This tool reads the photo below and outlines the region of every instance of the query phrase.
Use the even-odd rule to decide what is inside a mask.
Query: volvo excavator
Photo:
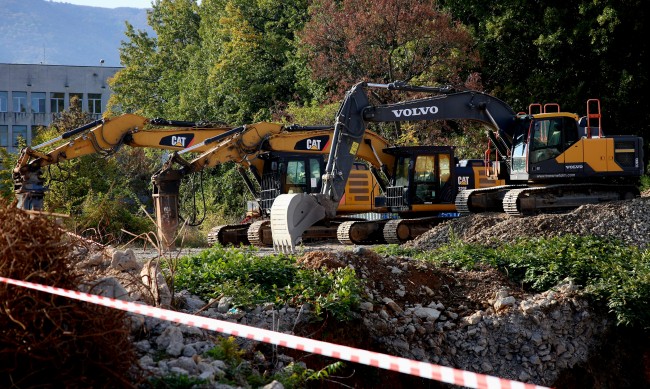
[[[203,142],[207,139],[233,129],[220,123],[200,123],[159,119],[149,119],[135,114],[125,114],[112,118],[104,118],[65,132],[61,135],[36,146],[23,148],[13,171],[14,186],[18,208],[39,211],[43,209],[43,198],[47,189],[42,176],[43,168],[86,155],[95,154],[106,156],[113,154],[123,145],[170,150],[181,150]],[[207,150],[211,145],[205,145],[195,149],[196,153]],[[56,147],[61,141],[67,141]],[[56,148],[46,151],[50,147]]]
[[[487,126],[488,147],[485,152],[485,176],[494,183],[487,188],[459,190],[454,201],[457,210],[464,215],[473,212],[495,211],[520,216],[544,212],[560,212],[572,209],[584,204],[633,198],[639,195],[637,184],[643,172],[642,138],[634,136],[606,136],[602,133],[600,102],[591,98],[587,103],[587,115],[582,118],[572,113],[562,112],[557,104],[531,105],[528,113],[517,113],[503,101],[479,91],[454,91],[449,88],[412,86],[399,82],[389,84],[358,83],[348,91],[337,113],[331,151],[329,155],[321,191],[316,194],[282,194],[274,201],[271,211],[271,224],[273,244],[277,251],[293,251],[305,230],[315,223],[334,217],[358,150],[365,138],[367,122],[381,122],[455,120],[477,121]],[[367,90],[371,88],[427,93],[433,96],[390,104],[374,105],[370,103]],[[387,192],[399,193],[400,183],[393,181],[393,188],[387,188]],[[410,190],[408,196],[402,196],[406,205],[414,197]]]

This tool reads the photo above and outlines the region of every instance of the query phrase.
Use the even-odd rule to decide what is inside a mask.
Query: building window
[[[92,114],[101,114],[102,112],[101,99],[101,94],[97,94],[89,93],[88,96],[88,111]]]
[[[7,107],[8,101],[8,92],[6,91],[0,91],[0,112],[7,112],[8,106]]]
[[[76,100],[76,104],[78,104],[78,108],[82,110],[83,104],[83,93],[69,93],[69,106],[72,108],[74,105]]]
[[[51,113],[60,113],[64,111],[65,107],[65,94],[61,92],[54,92],[50,93]]]
[[[31,107],[32,113],[45,113],[46,111],[46,104],[45,99],[46,101],[46,96],[45,92],[32,92],[31,95]]]
[[[12,94],[13,108],[13,112],[27,112],[27,92],[19,92],[14,91]]]
[[[27,143],[27,126],[23,125],[15,125],[13,126],[12,127],[12,145],[17,148],[19,148],[22,146],[21,139],[26,145]]]
[[[8,148],[8,126],[6,125],[0,125],[0,147]]]

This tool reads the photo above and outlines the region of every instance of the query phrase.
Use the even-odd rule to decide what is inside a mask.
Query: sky
[[[152,0],[49,0],[56,2],[68,3],[78,5],[90,6],[106,8],[128,7],[135,8],[151,8]]]

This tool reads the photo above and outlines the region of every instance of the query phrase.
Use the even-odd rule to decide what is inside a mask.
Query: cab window
[[[560,154],[563,148],[562,143],[562,118],[555,118],[553,119],[549,119],[539,120],[534,123],[530,149],[530,163],[537,163],[554,158]]]
[[[408,186],[409,179],[408,178],[408,173],[409,166],[411,159],[410,157],[400,157],[398,160],[395,181],[395,186]]]
[[[319,187],[322,175],[321,172],[320,160],[312,157],[309,161],[310,176],[310,183],[309,183],[311,188],[317,188]]]
[[[450,155],[446,154],[440,154],[439,157],[440,184],[439,187],[442,188],[446,184],[449,179],[451,175]]]
[[[302,185],[306,185],[305,166],[305,161],[290,161],[287,163],[286,184]]]
[[[414,176],[415,192],[415,196],[412,200],[414,204],[431,203],[435,201],[438,182],[436,174],[436,157],[433,155],[425,155],[416,157]],[[447,159],[447,166],[449,165],[449,161]]]
[[[435,182],[435,156],[418,156],[416,160],[415,170],[414,177],[415,181],[420,182]]]

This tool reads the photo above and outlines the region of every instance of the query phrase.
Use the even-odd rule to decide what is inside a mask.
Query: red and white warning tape
[[[330,357],[349,361],[438,381],[472,388],[489,389],[505,388],[512,389],[549,389],[542,386],[490,376],[384,354],[281,333],[224,321],[172,311],[140,304],[74,291],[1,277],[0,282],[15,285],[104,306],[169,321],[263,342]]]

